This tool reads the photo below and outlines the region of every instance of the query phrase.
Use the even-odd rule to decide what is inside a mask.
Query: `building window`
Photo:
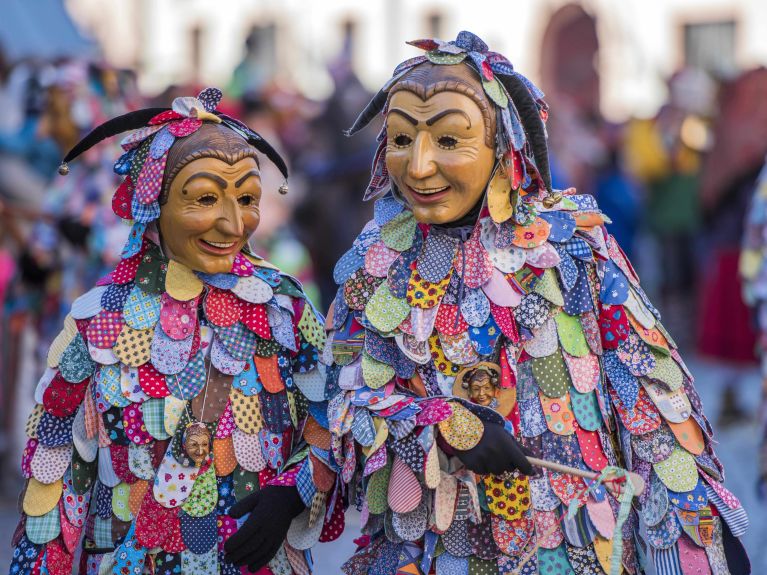
[[[442,38],[444,23],[444,17],[442,13],[436,12],[432,12],[426,16],[426,24],[427,32],[426,37],[431,38]]]
[[[729,75],[737,70],[735,59],[736,24],[734,20],[719,21],[689,24],[684,24],[684,43],[685,65],[691,67],[699,68],[717,75]]]

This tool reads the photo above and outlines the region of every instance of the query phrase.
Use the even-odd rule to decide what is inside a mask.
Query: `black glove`
[[[466,451],[455,450],[455,454],[468,469],[476,473],[483,475],[489,474],[498,475],[517,469],[527,475],[533,474],[533,468],[525,456],[523,448],[519,442],[499,424],[485,421],[483,436],[476,446]]]
[[[247,513],[251,513],[238,531],[227,540],[224,547],[227,561],[238,566],[247,565],[249,571],[256,572],[273,558],[284,541],[292,520],[304,510],[305,506],[296,488],[287,486],[267,486],[259,491],[241,500],[230,508],[229,515],[237,520]]]

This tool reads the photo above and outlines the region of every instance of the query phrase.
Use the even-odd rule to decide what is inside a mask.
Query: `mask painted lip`
[[[201,248],[205,252],[215,255],[228,255],[237,251],[238,247],[238,241],[231,242],[231,246],[225,248],[216,246],[201,238],[197,239],[197,243]],[[219,243],[229,243],[227,242],[216,242]]]
[[[440,191],[427,193],[420,192],[408,185],[407,187],[414,200],[420,204],[431,204],[438,203],[445,198],[445,196],[452,190],[451,186],[444,186]]]

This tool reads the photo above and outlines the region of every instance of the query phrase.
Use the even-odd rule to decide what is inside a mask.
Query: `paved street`
[[[751,556],[755,575],[767,573],[767,523],[762,506],[756,498],[754,488],[757,466],[757,455],[758,431],[755,425],[749,424],[718,433],[717,452],[728,470],[727,485],[739,497],[750,513],[751,527],[744,541]],[[334,575],[340,573],[339,568],[345,557],[354,550],[352,539],[357,536],[358,518],[355,512],[349,519],[349,524],[346,531],[339,541],[319,547],[316,552],[316,573],[323,575]],[[711,418],[715,419],[715,406],[718,395],[717,383],[722,377],[722,372],[717,368],[701,362],[691,362],[690,366],[697,379],[697,385]],[[0,573],[6,573],[11,554],[9,541],[16,523],[15,503],[6,500],[0,507]],[[743,382],[742,395],[743,403],[753,409],[759,404],[759,377],[754,369]]]

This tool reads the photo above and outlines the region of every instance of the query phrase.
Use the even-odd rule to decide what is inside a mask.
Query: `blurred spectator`
[[[700,302],[700,315],[698,346],[702,354],[721,363],[726,369],[722,378],[723,390],[720,419],[722,425],[744,421],[748,415],[739,403],[737,389],[744,375],[744,368],[753,364],[756,335],[749,313],[741,298],[741,283],[738,271],[738,262],[743,224],[748,204],[767,150],[767,108],[764,104],[767,94],[767,69],[761,68],[744,73],[734,80],[723,84],[720,93],[717,119],[714,128],[714,145],[707,157],[702,171],[700,195],[706,231],[702,236],[701,269],[703,284]]]

